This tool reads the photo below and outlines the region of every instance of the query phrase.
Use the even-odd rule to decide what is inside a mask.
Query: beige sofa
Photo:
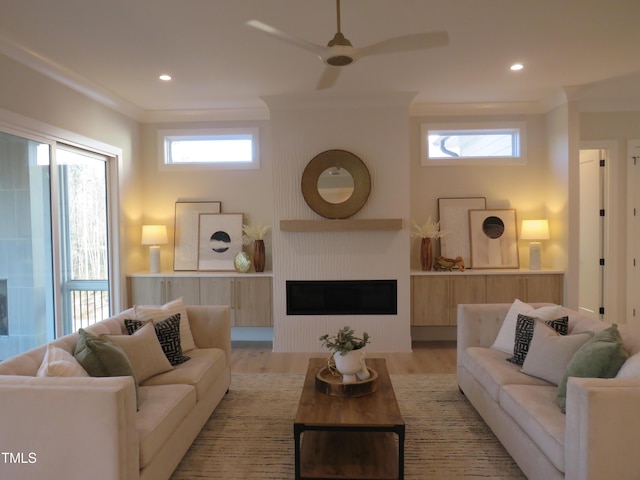
[[[569,377],[567,386],[566,414],[562,413],[556,401],[557,386],[540,378],[521,373],[521,367],[505,361],[510,355],[492,347],[511,304],[480,304],[474,305],[459,305],[457,313],[457,377],[460,388],[528,478],[543,480],[562,479],[581,480],[640,479],[640,456],[637,451],[640,440],[640,336],[620,326],[624,348],[630,355],[614,379]],[[610,325],[567,309],[561,308],[560,315],[569,316],[569,336],[587,331],[599,332]]]
[[[0,363],[0,451],[11,454],[0,457],[0,478],[6,479],[127,480],[159,480],[168,479],[215,408],[229,389],[231,379],[230,366],[230,314],[227,306],[193,306],[186,309],[196,348],[185,352],[191,359],[166,372],[153,376],[139,386],[137,395],[133,377],[36,377],[47,347],[43,346]],[[123,321],[134,314],[133,308],[86,329],[99,334],[126,334]],[[79,334],[74,332],[51,343],[73,354]]]

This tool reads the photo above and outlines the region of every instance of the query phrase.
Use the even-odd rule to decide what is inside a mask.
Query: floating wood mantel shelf
[[[320,232],[343,231],[392,230],[402,230],[402,219],[390,218],[392,219],[337,219],[333,220],[329,219],[325,220],[280,220],[280,230],[290,232]]]

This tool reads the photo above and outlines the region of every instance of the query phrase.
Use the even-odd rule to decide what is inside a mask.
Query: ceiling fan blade
[[[438,32],[431,32],[405,35],[384,40],[361,49],[362,56],[384,54],[397,53],[436,47],[446,46],[449,42],[448,32],[443,31]]]
[[[329,88],[334,85],[340,73],[341,67],[336,67],[327,65],[317,85],[316,89],[321,90]]]
[[[292,36],[278,29],[257,20],[250,20],[245,24],[282,41],[304,49],[321,56],[327,52],[327,47],[321,46]]]

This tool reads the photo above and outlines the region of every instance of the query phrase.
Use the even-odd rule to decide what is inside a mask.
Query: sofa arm
[[[224,350],[227,358],[228,365],[231,365],[231,330],[230,307],[225,305],[205,305],[201,306],[187,306],[187,313],[191,330],[196,346],[200,348],[218,348]]]
[[[570,480],[593,480],[607,478],[637,478],[640,467],[640,456],[637,451],[640,440],[640,417],[637,412],[640,401],[640,379],[603,379],[570,377],[568,382],[567,397],[565,441],[565,479]]]
[[[0,478],[23,479],[49,478],[80,479],[96,478],[114,480],[139,478],[139,446],[135,420],[136,412],[135,385],[132,377],[89,378],[83,377],[63,378],[2,375],[0,382]]]

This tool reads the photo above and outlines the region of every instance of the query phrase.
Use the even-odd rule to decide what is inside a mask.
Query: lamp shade
[[[167,230],[165,225],[142,225],[142,232],[141,245],[162,245],[168,243]]]
[[[523,220],[522,222],[521,239],[526,240],[547,240],[550,238],[549,233],[549,229],[548,220],[544,219],[545,220]]]

